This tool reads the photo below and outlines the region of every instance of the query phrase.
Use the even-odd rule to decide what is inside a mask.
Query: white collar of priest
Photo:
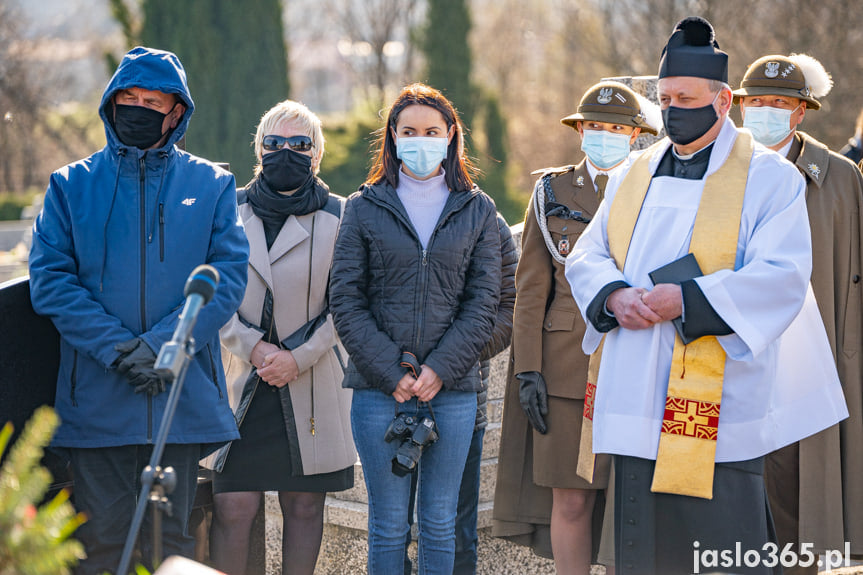
[[[692,154],[684,156],[679,156],[672,145],[666,152],[655,172],[653,177],[670,177],[689,180],[701,180],[707,171],[714,146],[714,142],[711,143]]]
[[[697,156],[700,158],[704,156],[703,152],[708,151],[707,155],[709,155],[708,149],[712,146],[714,142],[712,141],[700,149],[690,154],[686,155],[682,155],[677,152],[673,145],[671,146],[672,152],[677,160],[685,162],[692,160]]]

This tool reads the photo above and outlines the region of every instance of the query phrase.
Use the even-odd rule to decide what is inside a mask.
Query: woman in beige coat
[[[211,534],[211,555],[216,567],[233,575],[245,573],[251,525],[265,491],[278,491],[284,519],[282,573],[313,573],[321,541],[325,493],[353,487],[353,465],[356,459],[349,419],[351,391],[340,386],[347,357],[338,340],[327,307],[328,280],[343,204],[316,175],[324,149],[320,120],[303,105],[287,99],[263,115],[255,137],[255,150],[259,162],[254,179],[238,193],[239,214],[244,224],[250,247],[247,290],[239,310],[220,332],[229,397],[242,437],[208,461],[217,471],[214,480],[214,519]]]

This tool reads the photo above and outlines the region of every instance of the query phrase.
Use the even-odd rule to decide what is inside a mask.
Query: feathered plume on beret
[[[822,107],[819,99],[825,96],[831,91],[833,84],[832,79],[823,66],[816,58],[803,54],[792,54],[791,56],[775,55],[763,56],[751,64],[747,70],[739,88],[733,92],[735,104],[743,97],[765,95],[782,95],[806,100],[810,109],[818,110]]]
[[[815,58],[805,54],[798,54],[792,53],[789,59],[797,65],[803,73],[807,86],[811,92],[811,96],[817,99],[825,97],[832,90],[833,84],[832,78],[821,63]]]

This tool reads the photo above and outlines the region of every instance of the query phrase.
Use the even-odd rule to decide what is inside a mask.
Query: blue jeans
[[[453,575],[472,575],[476,574],[478,536],[477,529],[478,507],[483,440],[485,431],[485,427],[474,430],[459,492],[455,530],[456,545]],[[411,496],[408,514],[409,525],[412,523],[417,480],[414,472],[411,483]],[[404,575],[410,575],[412,568],[410,560],[406,551],[404,563],[405,567]],[[410,544],[410,533],[406,538],[406,545]]]
[[[351,420],[354,439],[362,464],[369,501],[369,537],[368,570],[370,575],[391,575],[402,572],[406,538],[409,528],[408,520],[411,480],[410,474],[400,477],[391,472],[391,462],[401,441],[385,442],[384,435],[398,408],[400,412],[431,416],[427,405],[418,406],[415,398],[403,404],[397,404],[393,398],[374,389],[354,390],[351,411]],[[455,526],[459,487],[468,453],[476,415],[476,393],[442,390],[431,402],[440,439],[425,449],[420,459],[418,480],[419,574],[450,574],[453,570],[455,546]]]

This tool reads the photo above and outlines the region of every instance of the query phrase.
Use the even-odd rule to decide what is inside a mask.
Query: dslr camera
[[[399,413],[394,417],[385,434],[385,442],[391,442],[397,440],[401,441],[396,453],[392,460],[392,472],[398,476],[402,477],[415,470],[424,448],[436,442],[439,438],[434,420],[424,416],[412,415],[404,413]]]

